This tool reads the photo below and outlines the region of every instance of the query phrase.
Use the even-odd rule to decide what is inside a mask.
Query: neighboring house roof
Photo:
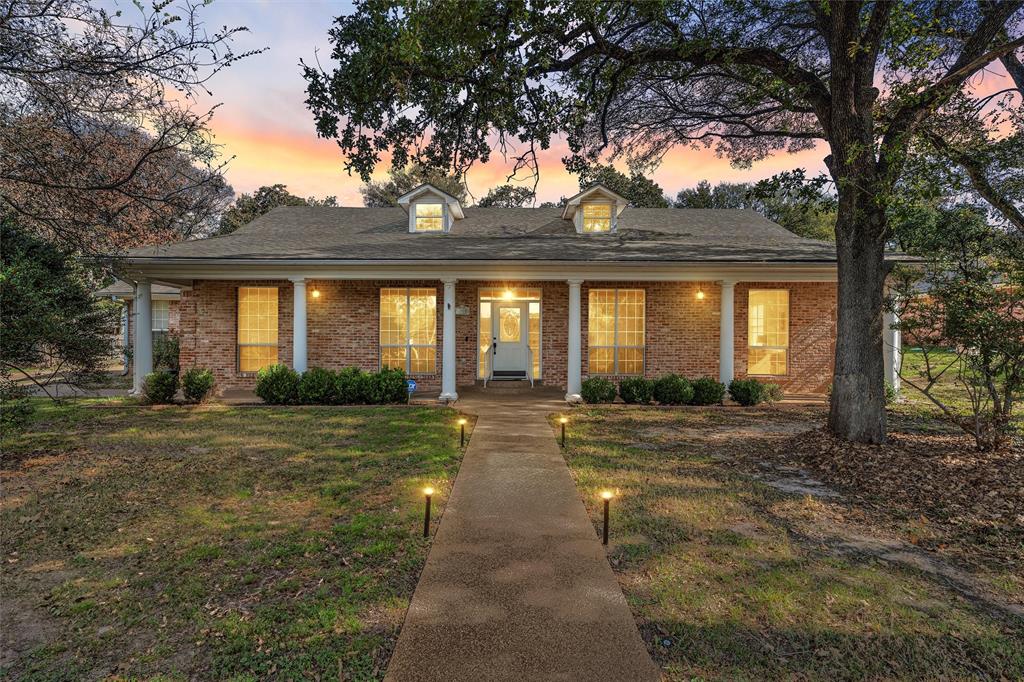
[[[114,283],[95,292],[93,295],[97,297],[112,297],[128,299],[134,298],[134,289],[133,285],[122,280],[116,280]],[[178,300],[180,297],[180,288],[156,283],[151,285],[151,295],[153,298]]]
[[[700,262],[802,262],[835,263],[836,253],[833,243],[800,238],[752,210],[628,208],[619,218],[617,232],[610,234],[578,234],[572,222],[561,217],[563,208],[466,208],[464,219],[455,221],[449,233],[409,233],[407,213],[401,208],[288,207],[277,208],[227,236],[131,250],[126,259],[139,262],[168,259],[241,261],[325,260],[383,262],[392,261],[461,261]]]

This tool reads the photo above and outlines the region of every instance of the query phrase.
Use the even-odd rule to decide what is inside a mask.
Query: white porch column
[[[151,283],[145,280],[138,280],[135,285],[135,295],[133,303],[135,322],[134,333],[135,331],[133,359],[134,366],[133,387],[133,393],[141,394],[146,375],[153,371],[152,320],[152,308]]]
[[[720,323],[720,366],[719,381],[727,386],[734,378],[734,342],[735,338],[734,325],[734,304],[735,282],[723,280],[721,284]]]
[[[568,280],[569,294],[568,329],[567,370],[567,392],[565,398],[568,402],[576,403],[582,400],[580,395],[582,382],[581,377],[582,354],[581,331],[581,288],[582,280]]]
[[[439,401],[453,402],[458,399],[456,384],[456,319],[455,315],[456,299],[456,279],[446,279],[442,281],[444,285],[442,353],[442,387]]]
[[[291,278],[293,286],[293,369],[301,373],[306,371],[307,367],[307,306],[306,283],[304,278]]]
[[[895,313],[887,311],[883,315],[883,326],[882,333],[883,337],[884,371],[885,381],[892,386],[898,394],[900,388],[900,378],[899,374],[902,358],[902,347],[901,330],[892,328],[900,321]]]

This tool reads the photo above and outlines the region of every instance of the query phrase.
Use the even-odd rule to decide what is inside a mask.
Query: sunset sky
[[[352,11],[351,3],[310,0],[217,0],[200,11],[210,33],[222,26],[247,26],[250,33],[240,34],[233,45],[236,52],[265,47],[268,51],[242,60],[216,76],[209,85],[214,97],[201,105],[221,103],[211,127],[227,158],[232,157],[226,175],[236,192],[249,192],[265,184],[284,183],[295,195],[336,195],[342,205],[361,205],[358,178],[346,175],[336,143],[316,137],[312,116],[305,106],[305,86],[298,60],[315,61],[318,48],[325,67],[329,67],[327,33],[333,18]],[[669,196],[706,178],[713,183],[723,180],[738,181],[759,179],[787,169],[802,167],[814,174],[823,169],[824,147],[797,154],[781,153],[748,169],[736,169],[709,149],[675,148],[653,176]],[[563,143],[546,152],[542,159],[538,200],[554,200],[577,191],[576,179],[565,172],[560,160],[567,150]],[[478,199],[492,186],[503,183],[509,168],[498,159],[471,169],[468,179],[469,189]],[[995,86],[1001,75],[989,74],[985,89]],[[380,177],[387,173],[383,165],[376,171]],[[133,11],[127,3],[121,6],[126,13]]]

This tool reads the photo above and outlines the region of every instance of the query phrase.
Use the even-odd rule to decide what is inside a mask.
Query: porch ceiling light
[[[514,295],[512,290],[506,289],[503,293],[503,298],[508,301],[512,300]]]

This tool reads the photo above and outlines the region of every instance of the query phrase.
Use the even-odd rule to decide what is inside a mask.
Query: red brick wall
[[[582,375],[588,377],[587,319],[590,288],[640,288],[646,291],[646,375],[652,378],[671,371],[693,378],[703,376],[718,377],[720,286],[713,282],[585,282],[582,288]],[[422,390],[440,389],[443,324],[443,284],[438,281],[311,281],[307,282],[308,365],[335,369],[354,365],[373,372],[379,367],[379,290],[383,287],[433,287],[437,293],[437,372],[416,378]],[[183,292],[180,308],[183,368],[195,365],[210,367],[216,374],[219,390],[253,387],[254,377],[236,372],[236,291],[239,286],[279,286],[279,361],[291,365],[292,283],[286,282],[197,281],[193,290]],[[835,327],[835,283],[738,283],[735,294],[735,375],[745,376],[747,355],[747,295],[750,288],[784,288],[790,290],[790,376],[771,378],[791,393],[823,393],[831,380]],[[456,284],[456,305],[468,308],[468,314],[456,316],[457,385],[464,386],[476,381],[479,314],[478,291],[483,288],[539,288],[542,292],[541,362],[543,383],[565,388],[566,378],[568,286],[565,282],[464,281]],[[703,300],[696,299],[698,288],[706,294]],[[315,300],[311,295],[315,288],[322,294]]]

